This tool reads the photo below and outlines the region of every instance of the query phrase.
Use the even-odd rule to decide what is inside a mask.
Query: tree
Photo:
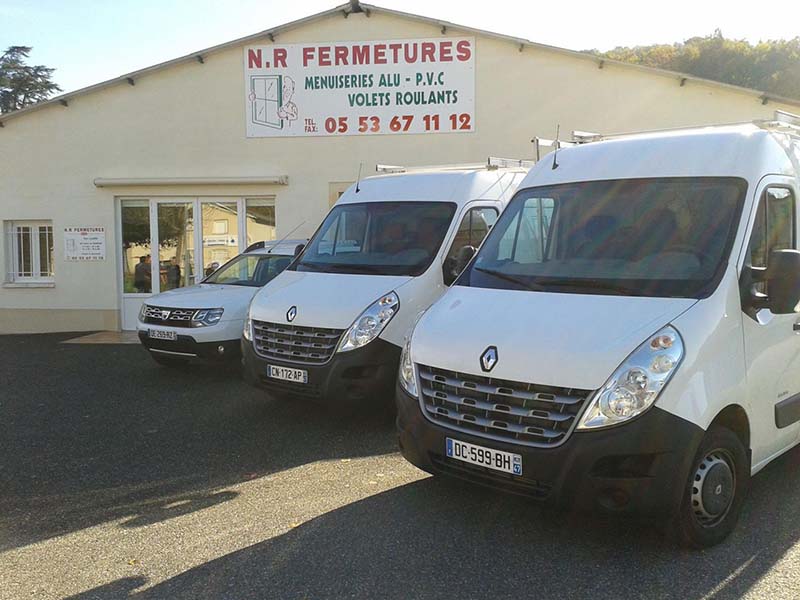
[[[6,113],[14,111],[47,99],[55,92],[62,90],[52,79],[52,75],[55,69],[40,65],[33,66],[25,64],[32,48],[24,46],[11,46],[0,57],[0,113]]]
[[[593,50],[589,52],[601,57],[690,74],[699,77],[763,91],[777,95],[800,99],[800,36],[789,40],[769,40],[753,45],[745,40],[726,39],[718,29],[712,35],[691,38],[681,43],[630,47],[618,47],[603,53]]]

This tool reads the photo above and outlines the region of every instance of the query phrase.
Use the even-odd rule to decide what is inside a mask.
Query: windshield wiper
[[[561,278],[541,278],[537,281],[543,286],[551,286],[567,288],[578,288],[588,290],[599,290],[613,292],[626,295],[641,295],[641,290],[609,281],[597,279]]]
[[[533,291],[542,291],[543,286],[525,281],[514,277],[500,271],[478,267],[474,267],[474,270],[484,273],[515,284],[530,290]]]
[[[298,263],[297,262],[297,266],[301,266],[310,268],[311,270],[320,271],[324,271],[328,265],[317,264],[303,261]]]

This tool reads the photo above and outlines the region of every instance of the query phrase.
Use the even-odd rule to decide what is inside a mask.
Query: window
[[[750,265],[756,267],[767,267],[770,251],[782,249],[793,249],[795,245],[795,206],[793,194],[788,188],[778,187],[770,187],[765,190],[757,211],[750,242]],[[766,284],[762,282],[755,285],[755,291],[766,294]]]
[[[451,285],[459,275],[457,262],[460,251],[464,246],[478,247],[496,221],[498,216],[497,210],[491,207],[478,207],[468,210],[460,224],[455,237],[443,264],[443,280],[446,285]]]
[[[716,287],[727,263],[746,190],[746,182],[738,178],[699,177],[695,178],[656,178],[578,182],[520,190],[493,227],[468,273],[459,277],[459,284],[478,287],[568,293],[697,298],[707,297]],[[786,222],[787,208],[783,205],[772,205],[768,212],[773,220]],[[786,239],[786,228],[770,236],[776,239]]]
[[[6,281],[10,283],[29,284],[42,283],[52,283],[54,276],[54,256],[53,229],[51,221],[6,221],[7,253],[8,260]]]
[[[247,246],[255,242],[262,241],[276,240],[276,226],[275,207],[274,200],[270,199],[254,198],[249,198],[245,200]]]

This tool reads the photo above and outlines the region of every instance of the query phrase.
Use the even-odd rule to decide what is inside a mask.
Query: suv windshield
[[[731,248],[747,185],[738,178],[665,178],[582,182],[527,189],[517,194],[489,234],[477,257],[456,284],[478,287],[559,292],[698,298],[707,296],[716,287]]]
[[[236,257],[204,279],[203,283],[247,286],[254,287],[262,287],[283,271],[291,262],[294,257],[285,255],[259,254],[244,254]]]
[[[450,226],[456,207],[455,203],[417,201],[391,202],[387,201],[338,205],[333,208],[314,237],[309,243],[296,264],[292,268],[299,271],[315,271],[339,273],[416,276],[422,274],[432,262]]]

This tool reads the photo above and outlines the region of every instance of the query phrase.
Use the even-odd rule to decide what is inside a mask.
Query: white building
[[[410,165],[483,161],[488,155],[532,157],[531,137],[580,130],[614,132],[770,118],[776,108],[797,112],[800,102],[671,72],[614,62],[585,54],[355,2],[325,12],[95,85],[0,118],[0,219],[3,223],[0,257],[6,272],[0,291],[0,333],[132,328],[139,306],[148,294],[197,280],[213,263],[225,261],[257,239],[309,236],[339,194],[356,178],[360,163],[367,175],[380,163]]]

